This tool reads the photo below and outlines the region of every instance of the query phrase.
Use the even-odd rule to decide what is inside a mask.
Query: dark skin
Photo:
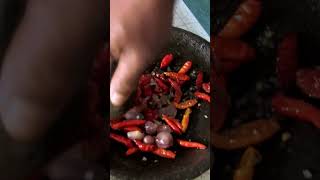
[[[4,58],[2,62],[0,80],[0,110],[1,120],[5,129],[13,140],[20,143],[31,144],[43,140],[49,128],[60,116],[63,111],[67,108],[75,94],[85,87],[92,62],[98,51],[103,45],[102,39],[106,37],[108,20],[107,12],[107,1],[103,0],[28,0],[26,7],[25,12],[10,42]],[[0,163],[6,156],[6,160],[12,162],[6,167],[8,168],[23,167],[28,169],[28,161],[20,161],[19,158],[10,158],[15,156],[15,154],[7,155],[3,153],[0,157]],[[25,170],[20,173],[13,173],[1,171],[0,175],[0,179],[23,177]]]

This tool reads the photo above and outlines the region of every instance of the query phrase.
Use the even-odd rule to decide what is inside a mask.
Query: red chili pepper
[[[197,99],[189,99],[191,100],[187,100],[178,104],[178,103],[173,102],[175,103],[173,103],[177,109],[186,109],[194,106],[198,102]]]
[[[176,119],[172,118],[168,116],[167,117],[169,120],[170,118],[170,122],[171,121],[178,127],[181,132],[182,130],[182,124]]]
[[[110,133],[110,138],[130,148],[134,146],[134,145],[131,140],[123,136],[115,134],[116,133]]]
[[[135,143],[142,152],[151,152],[155,150],[156,150],[156,146],[152,144],[145,144],[138,140],[133,141],[135,142]]]
[[[139,148],[135,147],[131,147],[133,148],[129,148],[126,152],[126,156],[132,155],[133,154],[137,152],[138,152]]]
[[[179,71],[178,72],[178,73],[183,74],[187,73],[191,68],[192,64],[192,62],[190,61],[186,61]]]
[[[241,65],[254,59],[256,55],[255,49],[251,47],[246,43],[240,40],[236,39],[225,39],[217,37],[218,38],[214,38],[215,42],[213,46],[214,51],[212,54],[215,58],[215,67],[217,68],[218,72],[227,73],[233,72],[236,69]]]
[[[293,85],[295,81],[296,77],[296,73],[298,66],[297,44],[297,37],[295,33],[290,33],[288,34],[287,34],[279,45],[278,48],[278,56],[276,66],[277,74],[280,85],[284,88],[288,88],[288,86]]]
[[[303,70],[299,70],[297,74],[297,85],[302,91],[303,92],[310,97],[316,98],[320,99],[320,70],[316,69],[301,69]]]
[[[144,85],[146,86],[142,86],[143,92],[144,97],[148,97],[152,96],[153,92],[151,86],[149,85]]]
[[[210,82],[206,83],[203,83],[202,86],[203,90],[207,93],[210,93]]]
[[[114,118],[115,119],[110,119],[110,127],[111,125],[112,124],[113,124],[117,123],[121,121],[120,119]]]
[[[137,126],[144,125],[146,121],[145,120],[141,120],[137,119],[139,120],[126,120],[116,123],[111,124],[111,128],[116,130],[119,129],[130,126]]]
[[[186,82],[188,81],[179,80],[181,81],[178,81],[178,84],[181,86]]]
[[[129,127],[125,127],[122,129],[126,132],[137,131],[143,132],[142,131],[139,127],[135,126],[127,126]]]
[[[168,116],[163,114],[162,117],[162,118],[170,127],[175,133],[180,135],[181,134],[182,134],[181,130],[176,124],[176,122],[172,121],[172,119]]]
[[[193,148],[200,149],[206,149],[206,146],[202,144],[197,142],[193,142],[179,139],[177,139],[178,144],[183,147]]]
[[[152,78],[150,74],[144,74],[140,76],[139,82],[139,86],[142,87],[147,85],[150,84],[151,80],[151,78]]]
[[[152,154],[155,154],[161,157],[172,159],[175,159],[176,154],[172,151],[160,148],[158,148],[152,152],[154,153]]]
[[[182,128],[182,132],[186,132],[187,128],[188,128],[189,120],[190,115],[192,111],[191,108],[187,108],[184,114],[181,122]]]
[[[168,54],[164,56],[161,62],[160,67],[162,69],[166,67],[170,64],[173,59],[173,54]]]
[[[181,123],[176,119],[173,119],[173,121],[180,130],[182,131],[182,127],[183,128]]]
[[[169,82],[173,88],[174,88],[175,92],[174,102],[179,103],[181,99],[182,95],[182,92],[179,84],[173,80],[172,79],[168,79]]]
[[[196,79],[196,86],[198,89],[202,89],[201,88],[203,81],[203,72],[201,71],[199,71]]]
[[[244,1],[243,1],[235,12],[235,14],[231,17],[222,30],[219,34],[220,37],[228,38],[233,39],[237,39],[242,35],[244,34],[255,24],[259,17],[261,13],[262,9],[262,1],[258,0],[246,0]]]
[[[281,95],[277,95],[273,97],[272,101],[272,105],[275,111],[282,115],[299,120],[309,122],[311,123],[318,128],[320,128],[320,110],[312,105],[307,103],[302,100],[300,100],[288,97]]]
[[[164,93],[167,93],[169,91],[169,87],[160,79],[158,78],[154,78],[158,86],[162,89]]]
[[[156,73],[155,76],[163,81],[166,81],[165,75],[163,74]]]
[[[164,75],[168,76],[168,77],[173,79],[174,80],[178,82],[179,81],[186,81],[190,80],[190,77],[189,76],[185,74],[181,74],[174,72],[164,72]]]
[[[214,139],[211,143],[216,148],[230,151],[231,150],[236,150],[241,148],[245,148],[250,146],[259,144],[270,138],[276,134],[280,129],[280,125],[276,119],[260,119],[252,121],[242,124],[234,128],[228,129],[224,131],[217,133],[215,132],[211,133],[211,138]]]
[[[245,62],[247,62],[255,58],[256,54],[255,50],[251,47],[245,42],[241,40],[237,39],[225,39],[217,37],[216,39],[215,37],[214,49],[214,53],[216,57],[221,63],[228,62],[232,62],[237,64],[241,64]]]
[[[204,93],[198,92],[198,91],[193,94],[197,97],[197,98],[202,99],[210,103],[210,96]]]
[[[159,117],[158,112],[157,110],[153,110],[153,109],[148,108],[143,111],[144,117],[145,120],[148,121],[153,121],[157,119]]]

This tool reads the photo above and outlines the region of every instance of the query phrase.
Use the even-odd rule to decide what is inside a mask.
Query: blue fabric
[[[194,15],[205,30],[210,36],[210,0],[183,0],[188,7]]]

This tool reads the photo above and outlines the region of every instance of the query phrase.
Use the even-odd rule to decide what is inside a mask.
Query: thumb
[[[126,51],[121,54],[118,65],[112,78],[110,86],[110,99],[112,104],[116,106],[120,106],[123,105],[130,95],[135,88],[136,86],[140,75],[144,70],[148,64],[146,63],[147,61],[145,56],[141,55],[143,53],[138,53],[135,51]]]

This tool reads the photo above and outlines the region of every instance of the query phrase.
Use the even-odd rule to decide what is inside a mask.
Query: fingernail
[[[125,97],[117,92],[111,91],[110,94],[111,103],[116,106],[120,106],[124,103]]]

